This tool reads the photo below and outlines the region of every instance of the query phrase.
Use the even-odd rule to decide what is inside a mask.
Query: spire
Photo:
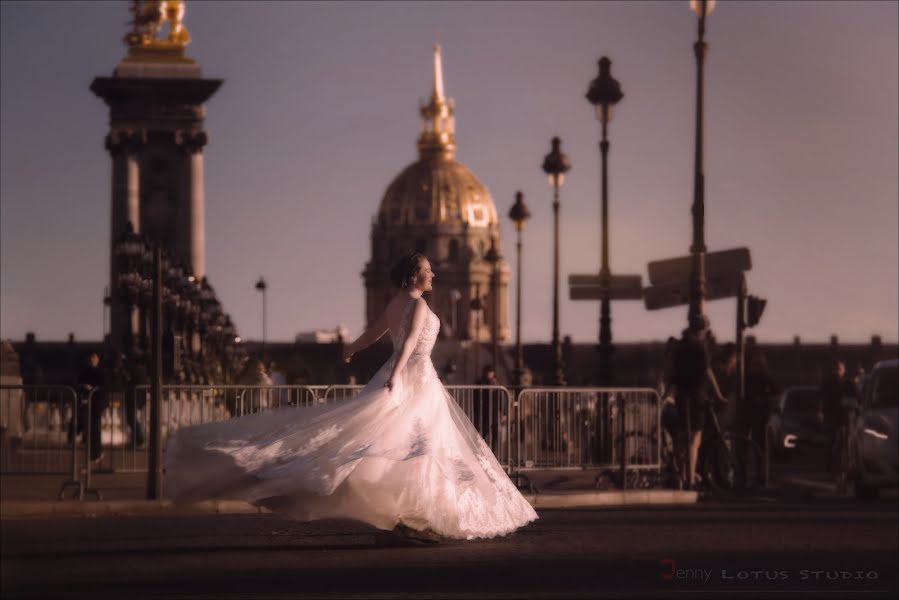
[[[444,102],[444,88],[443,81],[442,62],[439,44],[434,44],[434,88],[432,98],[432,102]]]
[[[421,158],[447,157],[452,158],[455,150],[454,127],[454,100],[445,98],[441,52],[439,44],[434,44],[434,81],[432,93],[430,100],[427,104],[420,103],[420,113],[422,117],[422,130],[417,143]]]

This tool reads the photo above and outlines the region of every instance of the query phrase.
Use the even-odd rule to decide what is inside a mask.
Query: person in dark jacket
[[[91,461],[98,460],[102,457],[101,432],[101,418],[106,406],[106,401],[103,388],[105,381],[105,375],[103,370],[100,366],[100,355],[95,351],[90,353],[88,365],[80,371],[77,379],[78,403],[77,428],[74,419],[68,436],[71,442],[77,434],[82,434],[86,429],[86,424],[90,421],[90,457]]]
[[[499,442],[498,431],[498,423],[500,416],[499,398],[494,390],[478,389],[473,396],[474,403],[473,408],[473,423],[478,430],[480,434],[491,447],[495,448]],[[480,386],[497,386],[498,382],[495,369],[492,365],[486,365],[483,369],[480,379],[476,382]]]
[[[709,323],[704,314],[691,319],[690,327],[684,330],[676,348],[674,360],[674,371],[672,380],[680,425],[680,439],[685,437],[688,448],[688,459],[684,475],[685,489],[692,489],[695,477],[697,460],[708,408],[713,402],[726,403],[711,368],[708,346]]]
[[[765,445],[765,434],[770,414],[772,397],[778,393],[779,389],[770,372],[766,359],[757,344],[747,345],[746,358],[745,389],[746,406],[748,411],[747,420],[751,437],[763,450]]]
[[[843,398],[848,397],[858,398],[858,393],[852,380],[847,374],[845,363],[839,359],[832,359],[830,366],[830,371],[824,378],[819,389],[819,402],[817,416],[827,438],[827,448],[832,451],[827,452],[826,461],[827,472],[832,472],[834,466],[832,459],[836,450],[836,435],[839,428],[842,415],[841,403]]]

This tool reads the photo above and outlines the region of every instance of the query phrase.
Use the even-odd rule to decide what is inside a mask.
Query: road
[[[539,521],[503,539],[449,542],[434,546],[397,547],[388,544],[369,526],[344,521],[294,522],[275,515],[203,515],[3,521],[2,598],[108,598],[170,597],[191,598],[278,598],[299,597],[352,598],[452,598],[737,597],[894,597],[897,591],[897,509],[895,499],[862,504],[837,498],[824,501],[787,503],[770,501],[700,503],[692,506],[540,511]]]

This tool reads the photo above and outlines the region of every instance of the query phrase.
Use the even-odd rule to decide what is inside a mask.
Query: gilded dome
[[[405,168],[389,185],[381,202],[378,219],[380,225],[421,225],[466,224],[473,227],[495,227],[498,223],[497,212],[493,201],[487,189],[469,169],[455,160],[446,156],[423,158]]]

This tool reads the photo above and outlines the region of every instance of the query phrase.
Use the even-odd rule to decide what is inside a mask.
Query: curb
[[[591,490],[589,491],[575,491],[564,493],[524,494],[524,496],[535,509],[546,508],[583,508],[617,506],[667,505],[674,504],[697,504],[698,496],[697,491],[655,490],[599,491]]]
[[[141,500],[125,500],[121,501],[10,501],[0,503],[0,521],[55,518],[129,516],[151,516],[155,515],[182,516],[209,514],[262,514],[272,512],[267,509],[238,500],[211,500],[188,504],[175,504],[168,500],[159,501]],[[590,490],[561,493],[527,494],[523,495],[535,509],[582,508],[676,504],[696,504],[698,496],[694,491],[654,490],[602,491]]]

